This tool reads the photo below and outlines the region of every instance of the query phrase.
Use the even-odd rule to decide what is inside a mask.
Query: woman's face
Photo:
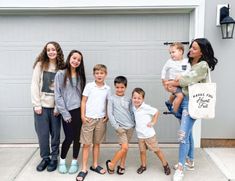
[[[200,59],[202,55],[201,49],[200,48],[197,42],[195,40],[192,44],[192,45],[189,51],[189,57],[195,59]]]

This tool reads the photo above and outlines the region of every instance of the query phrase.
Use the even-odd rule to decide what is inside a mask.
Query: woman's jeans
[[[179,152],[179,163],[183,165],[185,165],[186,158],[188,157],[189,160],[193,160],[194,158],[194,142],[192,132],[193,126],[195,121],[196,120],[191,118],[188,112],[188,96],[185,96],[182,102],[178,112],[177,114],[181,114],[180,124],[180,128],[178,132],[178,138],[180,143]]]

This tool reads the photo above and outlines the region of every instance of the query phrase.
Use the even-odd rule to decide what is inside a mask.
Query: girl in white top
[[[160,113],[159,112],[156,108],[151,107],[151,106],[144,103],[144,99],[145,93],[143,89],[139,88],[135,88],[132,93],[132,102],[134,106],[133,109],[134,114],[136,123],[136,129],[139,145],[140,152],[141,166],[137,169],[137,173],[139,174],[143,173],[146,169],[146,149],[148,149],[154,152],[158,157],[162,163],[164,170],[165,175],[169,175],[171,171],[163,153],[158,146],[158,142],[157,140],[155,131],[153,127],[156,123],[158,119]]]

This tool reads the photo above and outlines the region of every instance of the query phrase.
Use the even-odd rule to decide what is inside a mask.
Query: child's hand
[[[108,121],[108,117],[106,117],[108,116],[104,117],[103,122],[107,122]]]
[[[71,118],[64,120],[66,123],[70,123],[72,120],[72,118]]]
[[[81,116],[83,125],[85,123],[89,123],[90,121],[90,119],[86,117],[82,117]]]
[[[42,114],[42,108],[36,108],[35,106],[34,111],[35,113],[39,115]]]
[[[55,117],[59,116],[60,113],[58,112],[53,112],[53,113]]]
[[[122,134],[126,131],[122,128],[120,127],[116,130],[118,134]]]
[[[147,127],[151,128],[152,126],[153,128],[154,123],[153,122],[149,122],[147,125]]]

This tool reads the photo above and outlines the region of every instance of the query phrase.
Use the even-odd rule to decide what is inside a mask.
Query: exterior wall
[[[217,82],[217,95],[216,116],[214,120],[208,120],[202,121],[202,138],[224,138],[235,139],[235,130],[234,132],[235,124],[235,116],[234,112],[235,110],[234,106],[235,100],[234,94],[235,86],[235,79],[234,81],[235,73],[234,69],[235,65],[234,55],[235,47],[235,38],[231,39],[222,39],[220,27],[216,27],[216,10],[217,4],[225,4],[229,3],[230,7],[230,16],[235,19],[235,0],[215,0],[211,1],[207,0],[205,8],[205,36],[211,43],[214,49],[215,55],[218,59],[218,64],[215,69],[212,73],[212,81]]]

